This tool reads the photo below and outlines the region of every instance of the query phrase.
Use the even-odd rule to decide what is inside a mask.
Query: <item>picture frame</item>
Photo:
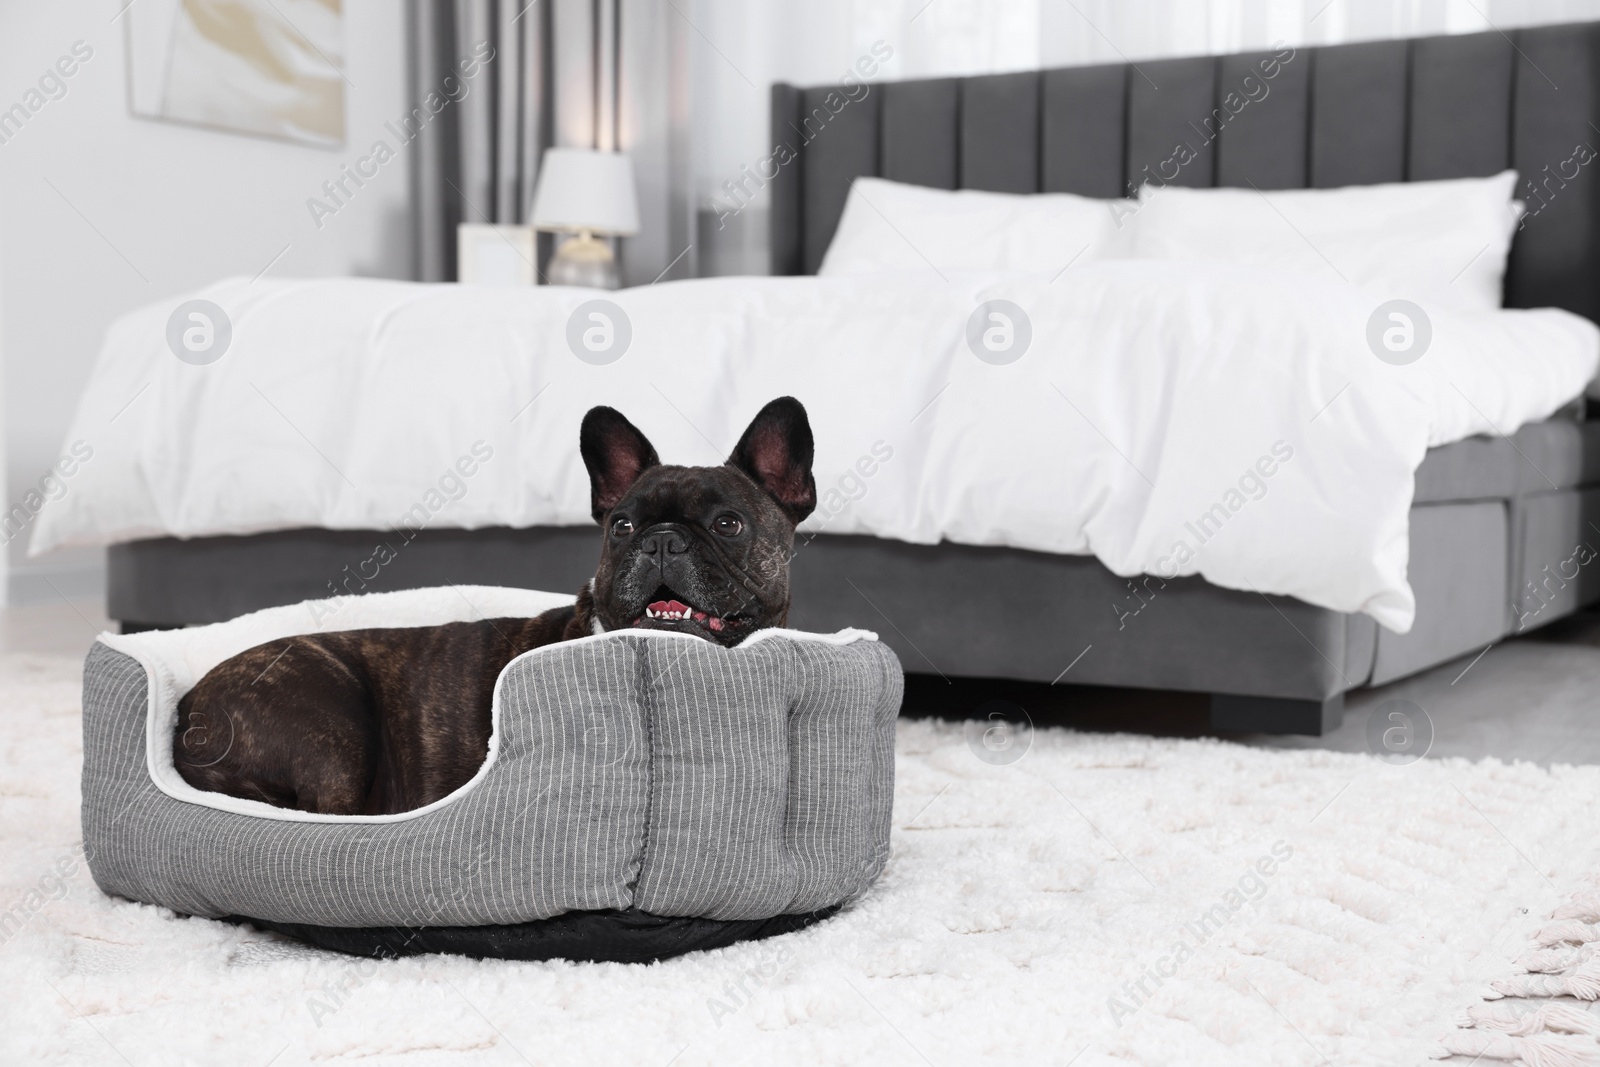
[[[536,231],[532,226],[460,223],[458,227],[457,260],[457,283],[468,285],[505,286],[534,286],[537,282],[536,258],[537,254]]]
[[[129,113],[136,117],[280,140],[318,148],[337,149],[345,143],[345,97],[343,0],[217,0],[200,6],[176,0],[144,0],[125,9],[123,19]]]

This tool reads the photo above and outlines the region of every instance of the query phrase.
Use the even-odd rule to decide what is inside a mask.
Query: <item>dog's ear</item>
[[[814,443],[806,412],[800,402],[792,397],[780,397],[767,404],[756,416],[743,435],[727,462],[748,475],[775,500],[796,525],[815,509],[817,493],[811,469]]]
[[[660,462],[649,440],[619,412],[607,406],[596,406],[585,415],[580,428],[580,453],[591,477],[591,514],[598,523],[619,502],[642,473]]]

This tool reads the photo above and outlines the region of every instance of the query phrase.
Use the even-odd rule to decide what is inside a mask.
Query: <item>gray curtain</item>
[[[460,222],[516,224],[526,222],[541,152],[551,141],[551,6],[548,0],[409,0],[412,122],[402,133],[417,131],[411,145],[413,226],[416,237],[418,279],[426,281],[453,281],[456,276],[456,226]]]
[[[625,150],[632,159],[640,197],[641,233],[617,249],[625,285],[694,275],[695,258],[688,239],[692,217],[687,129],[687,42],[681,22],[656,0],[408,0],[412,114],[419,131],[411,143],[412,207],[420,281],[453,281],[456,276],[456,226],[462,222],[516,224],[527,222],[542,151],[552,145]],[[538,267],[541,273],[551,251],[550,235],[540,235]]]
[[[690,43],[696,32],[685,16],[686,0],[619,0],[621,28],[618,68],[618,144],[632,157],[640,205],[641,233],[623,242],[621,266],[624,285],[637,285],[697,276],[698,248],[693,242],[695,214],[690,126]]]

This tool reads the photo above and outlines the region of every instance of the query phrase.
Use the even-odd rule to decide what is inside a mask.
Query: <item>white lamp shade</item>
[[[552,148],[545,151],[535,192],[531,224],[538,229],[570,232],[587,231],[598,234],[624,236],[637,234],[639,226],[638,206],[630,160],[623,154],[571,148]]]

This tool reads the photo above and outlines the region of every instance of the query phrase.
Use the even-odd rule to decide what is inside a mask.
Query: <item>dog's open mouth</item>
[[[706,636],[717,635],[722,638],[748,625],[752,617],[738,612],[720,616],[700,609],[686,602],[665,585],[656,590],[642,614],[633,620],[632,626],[636,627],[672,630]]]

